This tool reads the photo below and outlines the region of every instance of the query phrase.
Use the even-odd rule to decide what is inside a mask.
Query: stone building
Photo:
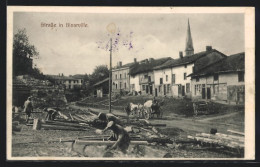
[[[112,92],[115,93],[125,92],[126,93],[130,92],[130,80],[129,71],[132,65],[133,65],[138,62],[134,58],[134,62],[123,65],[122,66],[122,61],[118,62],[116,67],[112,69]]]
[[[244,103],[245,94],[244,90],[245,84],[244,80],[245,66],[244,61],[245,63],[245,52],[233,55],[229,56],[221,60],[214,64],[212,64],[198,71],[191,74],[192,92],[192,100],[198,99],[213,100],[239,104],[240,103]]]
[[[137,92],[143,95],[155,95],[154,82],[154,75],[153,68],[166,62],[167,61],[173,59],[169,57],[164,57],[166,58],[155,59],[151,58],[143,60],[136,64],[132,66],[129,72],[130,76],[131,91],[133,92]]]

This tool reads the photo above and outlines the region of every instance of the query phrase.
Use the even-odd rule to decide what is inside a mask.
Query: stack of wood
[[[189,139],[193,139],[194,140],[199,141],[202,143],[207,143],[216,145],[225,147],[239,149],[243,149],[244,147],[244,137],[241,132],[241,134],[240,136],[238,135],[224,134],[220,133],[212,134],[203,133],[199,133],[194,136],[188,136]]]
[[[38,130],[42,129],[47,130],[71,130],[80,131],[89,130],[91,127],[89,125],[85,124],[79,124],[81,123],[70,121],[72,122],[55,121],[42,121],[38,119],[34,119],[34,120],[33,124],[27,124],[27,126],[33,126],[33,130]]]

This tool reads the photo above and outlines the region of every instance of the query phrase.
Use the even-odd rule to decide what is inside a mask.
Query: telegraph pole
[[[112,85],[112,38],[110,38],[110,63],[109,78],[109,113],[111,113],[111,99]]]

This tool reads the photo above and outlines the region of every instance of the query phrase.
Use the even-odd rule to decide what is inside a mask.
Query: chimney
[[[154,59],[153,58],[149,58],[149,62],[151,63]]]
[[[212,46],[206,46],[206,51],[211,51],[212,50]]]
[[[117,64],[118,67],[121,67],[122,66],[122,62],[120,60]]]
[[[137,63],[137,59],[135,57],[134,59],[134,63]]]
[[[180,59],[184,58],[183,57],[183,52],[181,51],[180,50],[179,55]]]

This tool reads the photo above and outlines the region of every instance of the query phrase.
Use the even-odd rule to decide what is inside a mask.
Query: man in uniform
[[[130,144],[130,138],[128,132],[121,126],[117,124],[113,121],[110,121],[107,125],[107,127],[101,132],[104,132],[109,129],[113,131],[113,133],[109,139],[109,140],[114,141],[116,141],[115,144],[111,145],[113,146],[109,148],[112,149],[118,149],[124,153],[126,153],[127,150]]]
[[[26,114],[26,121],[28,124],[28,121],[31,115],[31,113],[33,110],[32,102],[31,101],[31,97],[27,97],[29,98],[25,101],[24,106],[24,111]]]

